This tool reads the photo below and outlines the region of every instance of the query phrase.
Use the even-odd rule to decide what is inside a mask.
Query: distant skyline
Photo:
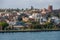
[[[40,9],[44,8],[48,8],[49,5],[52,5],[53,7],[53,9],[60,9],[60,0],[0,0],[0,8],[19,8],[20,9],[25,8],[23,9],[28,8],[30,8],[32,6],[35,8],[39,8]]]

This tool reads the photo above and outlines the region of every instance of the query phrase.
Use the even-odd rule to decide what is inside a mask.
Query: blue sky
[[[59,9],[60,7],[60,0],[0,0],[0,8],[21,8],[19,9],[24,8],[25,9],[26,8],[30,8],[30,6],[34,6],[34,8],[41,8],[39,9],[43,8],[47,8],[49,4],[50,5],[53,5],[54,10],[55,9]]]

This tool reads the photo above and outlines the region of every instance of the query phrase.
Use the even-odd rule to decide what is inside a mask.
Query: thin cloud
[[[54,8],[60,8],[59,5],[60,7],[60,0],[0,0],[0,8],[29,8],[30,6],[34,6],[36,8],[47,8],[47,6],[51,4],[52,6],[53,4]]]

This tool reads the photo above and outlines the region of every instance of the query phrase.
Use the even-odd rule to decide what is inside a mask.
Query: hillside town
[[[23,9],[16,8],[18,9],[9,9],[11,8],[7,9],[0,9],[0,30],[20,30],[33,29],[40,29],[41,30],[46,29],[50,30],[48,29],[55,30],[60,30],[60,9],[53,9],[53,6],[51,5],[50,4],[46,10],[46,8],[40,9],[34,8],[32,5],[30,9],[26,8],[26,9],[21,8]]]

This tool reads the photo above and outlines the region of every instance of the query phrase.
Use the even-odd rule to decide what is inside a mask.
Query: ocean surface
[[[0,40],[60,40],[60,31],[55,31],[57,32],[22,32],[10,33],[0,33]]]

